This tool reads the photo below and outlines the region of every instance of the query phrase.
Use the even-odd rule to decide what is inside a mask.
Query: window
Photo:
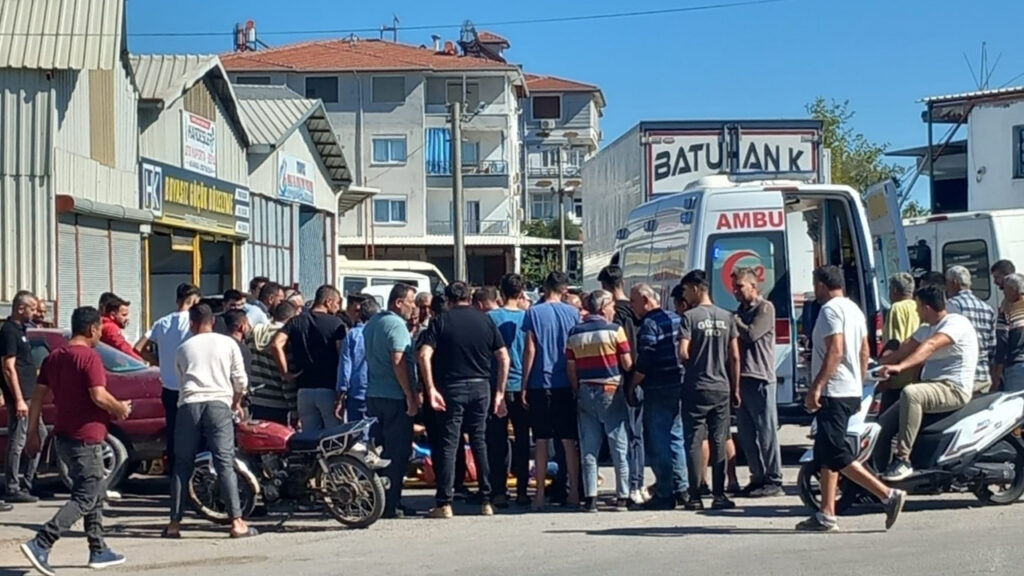
[[[480,97],[479,84],[474,82],[465,83],[465,95],[463,92],[463,82],[448,82],[446,88],[446,103],[450,104],[456,102],[461,102],[463,105],[463,110],[471,112],[477,110],[480,103]]]
[[[556,216],[556,202],[552,193],[546,193],[531,194],[531,219],[538,220],[553,220]]]
[[[106,344],[100,343],[95,348],[101,358],[104,366],[107,371],[113,373],[124,373],[135,372],[148,369],[148,365]]]
[[[342,281],[342,290],[345,295],[358,293],[367,286],[367,278],[363,277],[345,277]]]
[[[338,85],[338,81],[337,77],[307,77],[305,81],[305,97],[312,99],[319,99],[326,103],[337,103],[339,100]]]
[[[573,213],[577,219],[583,219],[583,202],[581,198],[573,198]]]
[[[406,198],[378,198],[374,200],[374,222],[378,224],[403,224],[407,222],[406,209]]]
[[[398,284],[408,284],[410,283],[408,279],[384,278],[374,278],[370,281],[372,286],[392,286]]]
[[[946,270],[950,267],[956,265],[965,267],[972,274],[972,290],[979,299],[987,300],[991,293],[990,267],[986,241],[982,240],[966,240],[951,242],[944,244],[942,250],[942,270]]]
[[[372,80],[372,94],[371,99],[373,103],[403,103],[405,100],[405,77],[374,77]]]
[[[461,145],[461,150],[462,156],[461,161],[464,166],[475,166],[479,165],[479,145],[475,142],[469,142],[463,141]]]
[[[406,139],[403,137],[386,137],[382,138],[374,138],[372,141],[373,164],[405,164],[406,160]]]
[[[532,102],[532,116],[534,120],[547,119],[560,119],[561,115],[561,101],[559,96],[534,96]]]
[[[760,290],[776,308],[776,318],[790,318],[791,297],[785,249],[785,234],[781,232],[712,235],[709,239],[706,263],[712,298],[717,305],[727,310],[735,310],[738,306],[731,284],[731,274],[737,267],[753,267],[758,278]],[[658,274],[652,270],[652,275]]]
[[[235,80],[235,84],[246,85],[271,85],[271,80],[269,76],[237,76]]]
[[[1024,179],[1024,125],[1013,126],[1013,138],[1014,144],[1013,148],[1014,154],[1014,178],[1020,179]]]

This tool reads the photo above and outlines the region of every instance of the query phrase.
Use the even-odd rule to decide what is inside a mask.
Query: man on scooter
[[[946,298],[941,287],[927,286],[917,289],[915,296],[922,325],[896,352],[882,359],[880,377],[884,379],[922,364],[921,381],[906,385],[901,395],[898,411],[894,408],[884,412],[879,422],[884,430],[892,428],[896,417],[899,423],[894,460],[882,478],[889,482],[904,480],[913,474],[910,456],[924,414],[956,411],[967,404],[972,397],[979,352],[976,330],[965,316],[946,312]]]

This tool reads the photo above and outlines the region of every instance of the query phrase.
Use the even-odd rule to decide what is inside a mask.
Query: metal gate
[[[310,298],[318,288],[326,282],[327,278],[326,267],[327,255],[325,243],[326,218],[324,213],[300,208],[299,217],[299,278],[300,290]]]
[[[278,283],[289,285],[295,282],[294,265],[294,206],[272,200],[259,195],[252,194],[252,206],[251,233],[245,251],[247,262],[246,271],[250,277],[265,276]]]

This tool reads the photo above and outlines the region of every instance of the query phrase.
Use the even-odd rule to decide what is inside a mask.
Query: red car
[[[110,482],[109,487],[113,489],[141,463],[162,458],[164,454],[166,427],[164,410],[161,401],[161,382],[158,369],[102,343],[96,347],[106,369],[108,390],[119,400],[132,400],[132,413],[124,422],[112,422],[103,446],[104,468]],[[70,332],[60,329],[30,329],[27,331],[37,369],[50,352],[67,345]],[[61,470],[52,446],[52,433],[43,450],[40,472],[57,470],[66,481],[65,471]],[[0,410],[0,460],[6,458],[8,410]],[[43,419],[48,429],[52,429],[55,412],[51,397],[43,408]]]

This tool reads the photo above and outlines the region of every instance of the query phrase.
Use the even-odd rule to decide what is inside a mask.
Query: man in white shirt
[[[173,473],[175,456],[174,432],[176,425],[178,398],[178,379],[175,370],[175,355],[178,348],[191,334],[190,329],[189,310],[200,300],[200,292],[197,286],[183,282],[177,288],[176,294],[178,310],[159,319],[153,325],[134,346],[135,351],[150,363],[159,366],[162,385],[162,403],[165,411],[166,433],[166,448],[167,474]],[[156,345],[156,355],[150,349],[150,344]]]
[[[903,507],[906,493],[888,487],[867,470],[856,458],[845,439],[849,418],[860,410],[863,392],[862,379],[866,369],[869,356],[866,318],[857,304],[844,296],[842,271],[833,265],[815,269],[813,276],[816,301],[822,305],[812,332],[812,383],[805,400],[806,409],[816,413],[816,429],[814,443],[814,457],[820,466],[821,511],[796,525],[798,530],[831,532],[838,530],[835,507],[840,473],[872,493],[885,504],[887,530],[894,524]]]
[[[947,312],[945,295],[940,287],[929,286],[916,290],[915,295],[922,326],[895,352],[882,360],[884,366],[881,374],[883,378],[923,365],[921,376],[922,382],[911,383],[904,387],[899,404],[899,430],[894,460],[883,477],[888,481],[900,481],[912,475],[913,469],[910,463],[911,451],[924,414],[955,411],[969,403],[975,387],[975,375],[979,353],[977,333],[970,321],[964,316]],[[898,413],[894,409],[886,412],[880,421],[883,429],[889,428]]]
[[[241,352],[237,343],[233,338],[213,332],[214,315],[209,306],[200,303],[189,311],[192,336],[177,349],[174,365],[180,387],[175,435],[177,458],[171,482],[171,501],[170,522],[163,532],[163,538],[180,538],[180,523],[183,516],[183,497],[201,441],[205,440],[213,456],[213,463],[220,482],[221,495],[226,495],[229,515],[232,520],[231,538],[242,538],[256,535],[256,531],[247,526],[242,516],[234,464],[234,432],[233,413],[241,414],[241,401],[247,389],[248,381]]]

